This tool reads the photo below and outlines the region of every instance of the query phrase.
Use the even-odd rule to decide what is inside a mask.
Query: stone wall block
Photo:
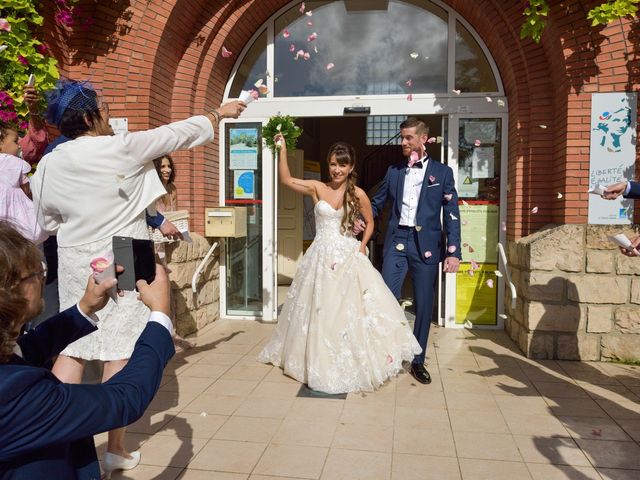
[[[565,287],[566,279],[557,274],[537,271],[523,274],[523,296],[531,300],[544,301],[560,301],[564,298],[565,292]]]
[[[628,257],[624,255],[618,253],[616,256],[616,263],[617,265],[616,270],[618,274],[627,274],[640,275],[640,258],[634,257]]]
[[[532,332],[534,333],[526,333],[520,337],[525,337],[526,344],[526,348],[523,348],[523,351],[527,352],[527,357],[537,359],[554,359],[554,334],[546,333]]]
[[[170,264],[169,281],[170,279],[173,288],[183,289],[191,285],[191,281],[197,265],[197,261],[192,261],[185,263],[174,263]]]
[[[640,278],[634,278],[632,279],[631,290],[631,303],[638,304],[640,304]]]
[[[612,322],[611,318],[612,310],[611,306],[587,305],[587,332],[592,333],[607,333],[611,331],[612,326]]]
[[[575,302],[601,304],[605,303],[620,304],[626,303],[628,293],[628,280],[625,278],[589,274],[580,276],[573,276],[568,283],[568,299]]]
[[[640,308],[633,306],[624,306],[616,309],[615,314],[615,323],[616,329],[623,333],[632,334],[636,334],[640,333]]]
[[[601,337],[601,358],[609,360],[627,360],[638,359],[638,352],[640,352],[640,336],[636,335],[610,335]]]
[[[589,250],[587,253],[587,262],[586,271],[589,273],[611,273],[614,267],[613,256],[613,252],[598,250]]]
[[[624,233],[630,237],[634,237],[638,235],[631,226],[615,225],[586,225],[586,244],[588,248],[603,250],[617,250],[617,246],[608,239],[609,236],[619,233]]]
[[[545,304],[538,302],[532,302],[528,304],[527,313],[527,324],[529,331],[548,331],[577,332],[579,328],[581,313],[580,307],[576,305],[563,305]]]
[[[584,225],[562,225],[550,227],[523,238],[516,242],[528,248],[529,261],[522,262],[532,270],[550,271],[556,269],[572,272],[581,272],[584,268],[585,251],[584,244]]]
[[[599,355],[599,336],[595,335],[558,335],[557,340],[557,353],[556,358],[560,360],[575,360],[590,361],[597,360]]]

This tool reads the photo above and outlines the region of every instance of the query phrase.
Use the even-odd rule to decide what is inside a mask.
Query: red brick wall
[[[591,92],[629,91],[635,89],[640,79],[637,55],[640,35],[634,23],[627,20],[618,21],[604,28],[591,28],[586,18],[587,11],[601,1],[552,0],[548,24],[540,44],[519,39],[523,2],[514,0],[445,0],[475,28],[490,50],[498,66],[509,102],[509,152],[508,234],[511,239],[526,235],[549,223],[585,223],[587,212],[590,96]],[[90,78],[104,93],[111,106],[112,116],[127,116],[130,130],[147,128],[202,112],[219,104],[235,58],[225,59],[218,54],[223,44],[233,52],[240,52],[252,35],[287,0],[171,0],[159,2],[114,0],[102,2],[83,0],[81,7],[97,21],[93,27],[68,34],[54,30],[54,35],[65,39],[60,48],[54,50],[62,61],[64,73],[74,78]],[[203,231],[203,208],[218,203],[218,143],[177,154],[179,204],[191,210],[194,231]],[[52,26],[50,13],[45,25]],[[530,212],[537,205],[538,214]]]

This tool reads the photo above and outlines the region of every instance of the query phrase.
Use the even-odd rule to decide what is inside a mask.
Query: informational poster
[[[303,201],[303,216],[304,220],[303,225],[303,242],[305,251],[315,237],[315,220],[313,199],[309,196],[305,195]],[[305,160],[304,163],[304,171],[303,178],[321,181],[320,163],[315,161]]]
[[[498,242],[499,230],[499,206],[494,204],[472,205],[474,204],[464,205],[459,205],[460,213],[462,243],[462,257],[464,262],[473,260],[479,263],[493,263],[497,262],[497,254],[496,247]]]
[[[621,181],[634,179],[636,153],[636,140],[637,94],[629,92],[592,94],[590,151],[590,170],[589,187],[592,188],[599,184],[605,186]],[[597,195],[589,195],[588,224],[631,224],[633,216],[633,201],[619,197],[615,200],[606,200]]]
[[[474,179],[483,178],[494,178],[495,151],[494,147],[477,147],[474,148],[471,160],[472,164],[472,176]]]
[[[234,170],[234,199],[255,199],[255,176],[253,170]]]
[[[230,147],[229,168],[233,170],[256,170],[258,167],[258,130],[255,128],[233,128],[229,129]]]
[[[497,319],[497,294],[498,280],[494,272],[498,266],[493,263],[482,264],[470,275],[471,264],[466,262],[460,264],[456,279],[456,323],[470,325],[496,325]]]
[[[118,118],[114,117],[109,117],[109,124],[116,135],[128,132],[128,118],[122,117]]]

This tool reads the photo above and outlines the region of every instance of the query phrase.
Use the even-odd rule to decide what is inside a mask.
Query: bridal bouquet
[[[302,133],[302,129],[295,124],[296,119],[297,118],[285,115],[277,115],[270,118],[266,125],[263,128],[263,137],[267,145],[275,157],[276,150],[279,150],[279,145],[275,145],[274,138],[278,133],[281,133],[285,139],[287,150],[291,151],[296,148],[298,138]]]

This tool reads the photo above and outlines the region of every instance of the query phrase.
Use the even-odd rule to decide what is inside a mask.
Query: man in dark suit
[[[169,317],[169,283],[164,267],[157,266],[155,281],[150,285],[143,281],[136,283],[142,300],[152,311],[148,322],[137,342],[130,360],[123,370],[102,385],[77,385],[63,384],[48,370],[41,367],[73,341],[96,330],[96,318],[93,314],[104,306],[108,300],[107,292],[116,284],[114,279],[97,284],[91,277],[84,295],[78,304],[44,322],[33,330],[17,337],[21,327],[42,310],[42,288],[46,272],[41,263],[38,249],[8,225],[0,222],[0,480],[37,479],[100,479],[100,471],[92,435],[128,425],[141,417],[159,387],[164,367],[175,352],[171,336],[172,326]]]
[[[391,201],[391,210],[384,243],[382,275],[387,285],[398,299],[401,295],[401,288],[408,270],[412,276],[416,314],[414,333],[423,350],[412,362],[410,373],[420,383],[427,384],[432,381],[424,365],[426,349],[429,334],[438,264],[444,262],[443,272],[457,272],[461,258],[460,247],[461,240],[458,201],[452,169],[429,158],[424,148],[429,136],[428,126],[420,120],[411,116],[400,125],[403,153],[405,160],[389,167],[380,188],[371,200],[374,217],[382,211],[387,201]],[[444,224],[444,236],[441,221],[441,211]]]

